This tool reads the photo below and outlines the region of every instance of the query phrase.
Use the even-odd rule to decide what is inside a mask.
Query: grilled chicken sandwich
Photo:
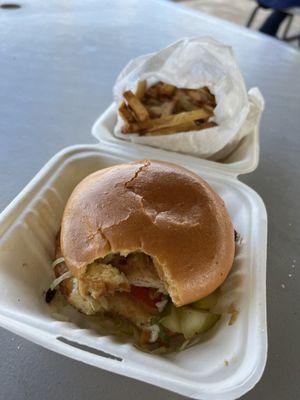
[[[214,325],[219,316],[210,311],[216,300],[216,289],[222,284],[232,267],[235,249],[234,230],[223,201],[204,180],[192,172],[176,165],[163,162],[147,160],[118,165],[95,172],[79,183],[69,198],[63,214],[60,236],[56,248],[56,259],[53,264],[56,277],[51,289],[57,285],[69,303],[84,314],[108,316],[116,321],[122,319],[132,328],[139,345],[151,350],[159,348],[175,350],[181,349],[196,336]]]

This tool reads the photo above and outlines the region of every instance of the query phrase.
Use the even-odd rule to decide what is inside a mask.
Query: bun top
[[[233,227],[223,201],[210,187],[205,181],[191,171],[176,165],[164,162],[147,160],[118,165],[98,171],[88,176],[76,186],[67,203],[63,216],[61,234],[61,247],[66,264],[73,275],[78,277],[84,273],[88,264],[111,253],[120,253],[124,255],[136,251],[144,252],[152,257],[159,276],[164,283],[175,305],[180,306],[197,300],[211,293],[224,281],[232,266],[235,248]]]

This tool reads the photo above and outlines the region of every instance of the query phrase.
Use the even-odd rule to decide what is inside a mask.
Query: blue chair
[[[298,6],[300,7],[300,0],[261,0],[256,2],[257,4],[251,14],[246,24],[247,27],[251,27],[252,24],[257,14],[260,9],[271,9],[281,11],[285,13],[286,15],[287,22],[285,26],[283,34],[281,38],[283,40],[289,42],[296,40],[298,40],[298,44],[300,47],[300,35],[288,36],[288,33],[292,23],[295,15],[300,15],[300,8],[297,7]]]

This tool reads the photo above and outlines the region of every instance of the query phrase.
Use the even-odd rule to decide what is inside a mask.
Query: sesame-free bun
[[[63,215],[61,234],[61,249],[67,266],[75,277],[80,277],[85,271],[88,264],[111,253],[120,253],[124,255],[136,251],[144,252],[152,257],[159,276],[164,283],[175,305],[181,306],[197,300],[209,294],[223,283],[232,266],[235,248],[233,227],[223,201],[204,180],[194,173],[177,165],[159,161],[151,161],[147,160],[118,165],[98,171],[88,176],[77,185],[68,201]]]

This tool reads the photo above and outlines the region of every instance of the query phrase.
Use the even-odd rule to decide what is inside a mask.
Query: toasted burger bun
[[[119,165],[98,171],[90,175],[78,184],[69,198],[63,216],[60,240],[62,253],[68,268],[75,277],[80,278],[85,272],[87,266],[95,260],[106,256],[111,253],[119,253],[123,255],[137,251],[144,252],[152,257],[159,276],[176,306],[180,306],[190,303],[208,295],[221,285],[232,267],[235,247],[233,226],[223,201],[210,187],[205,181],[191,171],[176,165],[164,162],[148,160]]]

